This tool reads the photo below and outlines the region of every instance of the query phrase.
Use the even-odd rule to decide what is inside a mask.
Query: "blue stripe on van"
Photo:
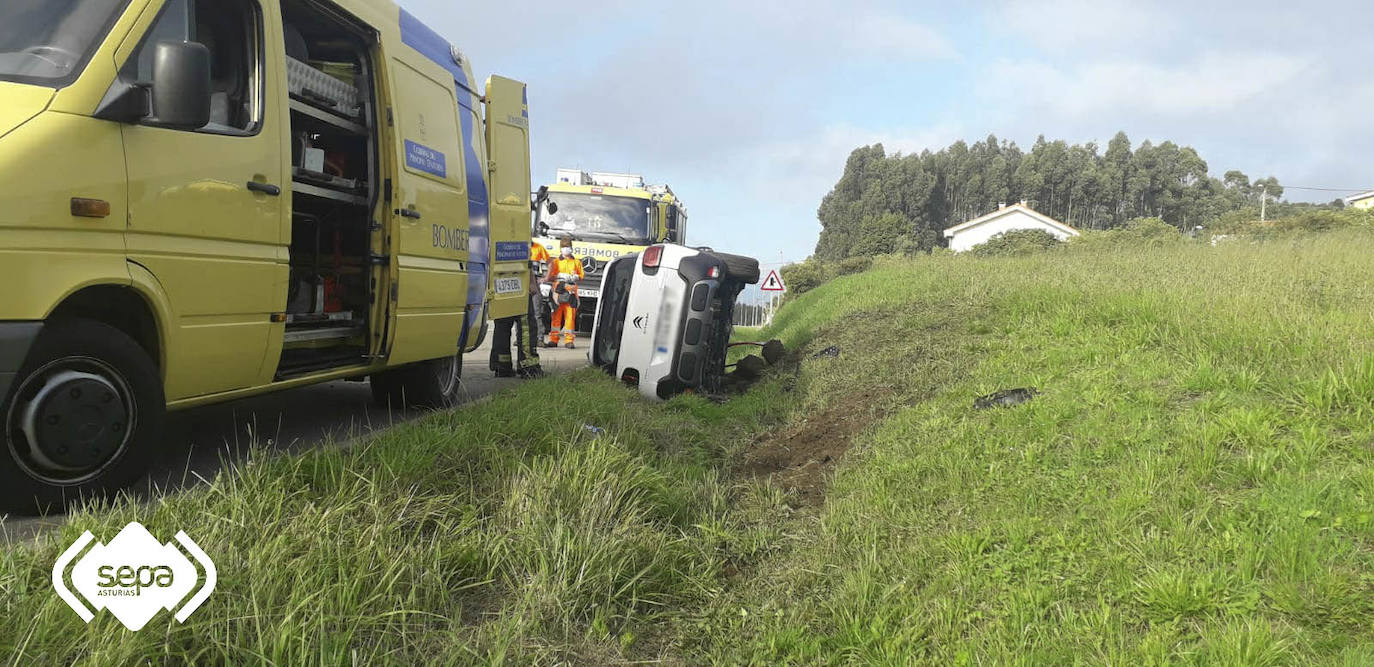
[[[486,171],[475,146],[476,136],[474,132],[474,113],[460,108],[459,113],[462,127],[464,160],[466,169],[469,204],[469,246],[470,252],[469,267],[468,304],[475,307],[469,316],[468,327],[480,327],[482,314],[480,306],[485,300],[488,287],[488,265],[490,249],[489,199],[486,178]]]
[[[449,71],[461,89],[469,90],[467,74],[454,58],[452,44],[438,33],[424,24],[416,17],[405,10],[400,9],[400,29],[403,43],[410,46],[432,61]]]

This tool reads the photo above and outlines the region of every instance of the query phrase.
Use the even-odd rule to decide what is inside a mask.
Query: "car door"
[[[279,58],[267,58],[267,53],[280,52],[280,16],[273,3],[261,4],[255,0],[168,0],[121,71],[123,78],[141,81],[151,77],[151,53],[158,42],[179,39],[203,43],[211,52],[212,87],[211,124],[194,132],[144,125],[126,125],[123,136],[129,175],[128,257],[157,277],[170,302],[172,321],[168,323],[166,394],[169,401],[238,389],[270,381],[276,361],[266,359],[273,313],[282,310],[287,276],[287,259],[283,223],[289,215],[288,198],[280,196],[284,178],[284,128],[286,121],[277,114],[281,96]]]

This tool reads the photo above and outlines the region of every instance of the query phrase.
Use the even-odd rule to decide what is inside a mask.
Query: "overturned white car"
[[[636,387],[647,397],[664,399],[688,389],[718,392],[726,373],[726,354],[732,330],[732,318],[736,299],[745,286],[759,282],[759,263],[752,258],[671,244],[648,246],[642,253],[618,258],[608,266],[602,281],[589,356],[592,364]]]

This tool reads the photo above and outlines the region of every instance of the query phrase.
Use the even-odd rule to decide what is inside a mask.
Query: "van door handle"
[[[261,193],[274,197],[281,195],[281,188],[275,185],[254,181],[250,181],[246,184],[249,191]]]
[[[418,211],[406,208],[406,209],[397,209],[398,214],[403,217],[417,220],[422,218],[422,214]]]

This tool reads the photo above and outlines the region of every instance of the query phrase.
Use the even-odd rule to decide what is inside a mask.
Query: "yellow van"
[[[0,5],[0,259],[0,511],[39,510],[120,488],[139,478],[163,441],[160,431],[165,412],[335,379],[369,376],[378,401],[443,408],[456,400],[463,353],[477,347],[487,319],[525,312],[530,203],[527,89],[519,82],[493,76],[479,93],[466,58],[445,39],[388,0],[7,0]]]

